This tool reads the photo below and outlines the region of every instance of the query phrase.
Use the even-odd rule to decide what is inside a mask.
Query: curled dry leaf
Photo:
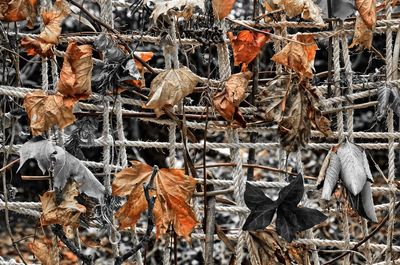
[[[338,156],[335,152],[331,150],[330,160],[329,161],[329,165],[326,171],[324,183],[322,191],[322,195],[321,198],[325,200],[329,200],[336,185],[339,178],[339,176],[341,169],[341,165],[340,160]]]
[[[372,195],[371,184],[369,181],[366,181],[362,190],[359,194],[355,196],[350,193],[348,195],[349,201],[352,208],[361,216],[373,222],[378,222],[374,207],[373,199]]]
[[[167,1],[161,0],[155,0],[157,1],[153,1],[155,5],[155,7],[151,15],[151,17],[153,21],[154,24],[161,15],[166,14],[170,11],[174,9],[179,10],[174,12],[177,17],[182,17],[186,20],[190,19],[193,13],[193,10],[197,7],[203,10],[204,10],[204,1],[202,0],[171,0]]]
[[[30,126],[33,136],[39,135],[48,130],[53,126],[57,125],[61,129],[73,123],[76,119],[72,112],[72,109],[69,104],[64,98],[62,94],[58,93],[52,95],[48,95],[41,90],[39,90],[34,92],[26,94],[23,105],[24,106],[30,121]]]
[[[43,265],[59,265],[58,249],[56,244],[53,244],[47,241],[50,241],[45,239],[43,240],[36,240],[33,242],[28,243],[28,247],[30,250],[37,258],[42,264]]]
[[[246,96],[245,92],[247,88],[248,83],[252,76],[252,73],[248,71],[249,72],[235,74],[230,76],[226,82],[224,91],[218,93],[214,96],[213,100],[213,104],[215,108],[222,117],[226,120],[232,123],[237,123],[242,127],[246,127],[246,123],[242,115],[239,110],[240,103],[244,100]]]
[[[272,60],[289,68],[293,70],[298,73],[301,77],[305,77],[311,79],[313,75],[312,70],[314,64],[314,60],[318,47],[314,40],[313,34],[297,34],[292,38],[297,42],[290,42],[280,51],[272,57]],[[304,43],[304,44],[297,43],[299,42]]]
[[[156,76],[151,83],[149,98],[149,100],[145,106],[145,108],[153,109],[158,117],[164,113],[163,108],[171,108],[183,99],[183,98],[192,93],[198,82],[198,77],[186,67],[181,68],[165,70]]]
[[[175,231],[180,236],[184,236],[188,241],[192,231],[198,222],[190,205],[189,201],[193,194],[196,183],[194,178],[184,174],[183,170],[162,168],[158,171],[154,179],[153,188],[150,193],[151,196],[156,196],[156,199],[153,211],[156,227],[156,234],[157,238],[167,233],[168,228],[171,223]],[[143,184],[149,182],[153,170],[149,165],[136,161],[132,161],[132,167],[124,168],[121,172],[117,173],[112,185],[112,194],[115,196],[124,196],[129,195],[128,200],[118,211],[116,215],[121,228],[134,227],[139,219],[141,213],[148,208],[143,188]]]
[[[40,216],[41,225],[45,226],[53,224],[59,224],[65,226],[71,226],[75,228],[79,227],[79,220],[81,213],[86,213],[86,208],[82,205],[77,202],[75,198],[78,194],[78,188],[76,182],[71,182],[65,186],[63,192],[63,199],[61,203],[57,205],[56,202],[56,191],[48,191],[41,196],[40,197],[41,202],[43,211],[41,217]]]
[[[355,0],[355,4],[357,9],[358,10],[361,17],[368,29],[372,30],[375,28],[376,22],[376,0]]]
[[[320,8],[312,1],[314,0],[273,0],[273,3],[281,7],[285,12],[287,16],[291,18],[296,16],[301,15],[302,18],[306,20],[311,20],[319,24],[323,24],[324,23],[322,18]]]
[[[264,45],[270,38],[268,35],[260,33],[247,30],[241,30],[237,36],[234,36],[232,32],[228,32],[228,36],[230,40],[232,47],[234,55],[234,65],[238,66],[243,62],[242,71],[247,71],[247,65],[254,60],[261,50]]]
[[[369,49],[371,49],[373,37],[373,31],[367,27],[367,26],[363,20],[360,16],[357,16],[355,26],[354,34],[352,42],[349,48],[357,47],[358,45],[358,50]]]
[[[38,54],[44,57],[47,57],[52,55],[51,49],[53,45],[58,43],[58,38],[61,33],[61,24],[65,17],[67,17],[70,13],[69,5],[63,0],[56,0],[52,8],[48,11],[43,12],[41,15],[44,23],[44,27],[38,38],[25,37],[21,40],[21,44],[26,50],[28,55],[34,55]]]
[[[134,60],[137,71],[140,73],[141,77],[140,79],[136,80],[127,80],[124,82],[132,85],[138,88],[142,88],[145,86],[144,77],[145,69],[141,62],[135,59]],[[153,56],[154,55],[153,52],[135,52],[135,55],[138,55],[144,62],[148,62]]]
[[[236,0],[212,0],[212,5],[214,14],[217,19],[221,20],[227,16],[230,13],[236,2]]]
[[[27,26],[32,29],[36,20],[38,0],[0,0],[0,20],[3,21],[12,22],[21,21],[26,19],[28,22]]]
[[[60,79],[58,83],[57,91],[72,100],[73,103],[81,99],[87,99],[92,94],[91,85],[91,80],[93,65],[92,53],[92,49],[90,45],[78,45],[74,41],[68,45],[64,59],[63,65],[61,70]]]
[[[387,115],[387,112],[388,108],[392,109],[397,116],[400,117],[400,97],[398,89],[394,86],[390,85],[386,85],[378,88],[378,106],[376,112],[376,117],[378,121],[382,121]]]

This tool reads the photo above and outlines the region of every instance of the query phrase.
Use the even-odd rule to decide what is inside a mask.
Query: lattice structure
[[[316,42],[323,42],[331,38],[333,50],[333,81],[331,85],[334,95],[328,96],[328,85],[317,86],[327,98],[323,102],[332,107],[325,112],[335,117],[336,127],[332,137],[326,139],[320,132],[312,131],[311,140],[303,149],[291,156],[292,161],[302,172],[304,156],[317,152],[326,151],[346,137],[371,152],[379,150],[387,151],[388,163],[380,166],[387,169],[386,184],[374,184],[372,189],[374,194],[386,198],[387,203],[374,206],[380,222],[388,215],[388,219],[385,225],[387,233],[385,238],[372,238],[356,251],[364,254],[366,264],[391,264],[392,259],[399,263],[400,245],[396,245],[394,239],[396,220],[395,216],[397,189],[395,183],[395,150],[399,147],[397,142],[400,137],[400,133],[395,132],[393,111],[389,110],[387,118],[387,130],[379,132],[354,131],[354,114],[378,105],[377,97],[378,87],[388,84],[400,87],[398,76],[398,52],[400,45],[399,30],[400,21],[398,14],[393,15],[391,1],[387,1],[385,16],[377,22],[375,33],[386,35],[386,63],[385,80],[376,82],[355,80],[355,74],[352,69],[348,41],[353,34],[355,21],[350,19],[343,23],[333,20],[333,29],[328,31],[328,21],[323,25],[307,22],[282,21],[270,22],[237,21],[229,20],[230,26],[236,27],[241,25],[260,28],[272,28],[274,33],[271,37],[275,51],[279,51],[290,36],[287,32],[295,28],[301,32],[314,31]],[[131,106],[142,106],[142,101],[122,96],[105,96],[94,94],[88,102],[78,102],[79,110],[101,112],[103,121],[102,136],[94,141],[94,146],[103,148],[103,162],[82,161],[90,169],[104,169],[104,185],[109,192],[111,188],[112,173],[128,165],[127,149],[131,148],[164,150],[169,153],[168,162],[171,167],[177,166],[177,159],[182,159],[183,143],[177,140],[180,133],[175,121],[165,118],[157,118],[140,111],[133,111]],[[207,181],[217,190],[230,190],[236,205],[229,205],[217,202],[215,208],[216,213],[226,212],[239,219],[226,235],[235,243],[236,264],[241,264],[246,258],[255,264],[254,251],[250,246],[248,233],[240,229],[249,211],[244,202],[244,194],[247,178],[247,169],[243,165],[250,152],[268,150],[281,169],[285,169],[285,152],[277,141],[269,140],[262,141],[253,139],[275,139],[266,136],[276,131],[276,127],[263,125],[250,124],[245,128],[231,128],[210,109],[209,116],[217,119],[208,121],[207,131],[222,134],[224,140],[220,142],[209,141],[205,143],[187,143],[187,149],[192,150],[221,150],[228,149],[233,167],[230,173]],[[340,235],[336,235],[336,240],[326,238],[319,227],[311,229],[296,239],[295,243],[307,246],[314,265],[327,261],[324,251],[328,248],[336,249],[340,253],[351,249],[377,226],[364,220],[355,229],[348,226],[358,222],[357,217],[349,216],[343,205],[332,208],[323,208],[322,211],[329,216],[328,222],[339,224]],[[167,127],[170,138],[165,142],[153,142],[125,138],[124,125],[127,121],[124,117],[134,118]],[[201,84],[220,88],[223,81],[230,76],[232,57],[229,50],[229,41],[225,39],[225,44],[217,44],[219,80],[214,80],[200,75]],[[203,132],[206,127],[205,116],[206,106],[185,106],[184,110],[187,115],[186,127]],[[36,202],[7,202],[8,210],[36,217],[40,217],[41,205]],[[113,8],[128,8],[130,3],[99,0],[102,21],[113,27]],[[277,190],[287,185],[281,173],[272,173],[271,180],[251,181],[254,185],[265,188],[267,193],[275,194]],[[57,82],[58,76],[57,65],[54,60],[42,59],[42,90],[49,90],[48,72],[50,68],[53,82]],[[25,87],[12,87],[2,85],[0,89],[0,94],[15,99],[21,98],[34,89]],[[321,209],[318,190],[313,179],[305,185],[309,198],[304,199],[305,203]],[[93,43],[99,36],[81,34],[77,36],[61,36],[60,43],[75,41],[81,43]],[[160,37],[122,34],[124,40],[145,43],[159,44]],[[197,47],[203,45],[195,39],[177,39],[174,32],[169,32],[178,51],[184,46]],[[207,237],[217,239],[217,235],[205,235],[200,228],[191,235],[194,240],[204,241]],[[199,220],[203,218],[203,201],[195,197],[193,201]],[[164,245],[164,264],[170,264],[169,239]],[[258,110],[254,107],[240,107],[243,115],[251,115]],[[170,67],[180,65],[177,54],[165,66]],[[112,164],[111,151],[115,147],[117,151],[118,164]],[[116,122],[116,133],[110,130],[110,119],[115,116]],[[9,145],[1,150],[19,150],[19,145]],[[354,264],[349,255],[342,260],[346,264]],[[37,35],[18,33],[18,37],[38,37]],[[282,67],[276,66],[276,75],[282,74]],[[226,21],[218,25],[226,32]],[[136,232],[140,235],[144,233],[144,229],[137,228]],[[6,207],[4,201],[0,201],[0,210]],[[63,56],[64,52],[56,50],[56,56]],[[160,73],[163,69],[152,68],[155,73]],[[1,260],[0,264],[18,264]],[[118,245],[114,244],[114,253],[118,253]],[[393,34],[398,34],[394,44],[392,38]],[[347,81],[345,86],[341,81],[344,77]],[[198,178],[199,183],[203,183],[203,178]],[[92,102],[103,102],[98,105]],[[175,107],[176,112],[182,111]],[[205,256],[210,255],[209,249]]]

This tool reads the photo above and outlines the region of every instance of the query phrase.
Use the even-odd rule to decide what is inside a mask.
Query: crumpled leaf
[[[53,126],[57,125],[61,129],[73,123],[76,119],[72,112],[72,108],[69,103],[66,102],[62,94],[58,93],[51,95],[47,95],[43,90],[39,90],[34,92],[26,94],[23,105],[24,106],[30,121],[30,126],[33,136],[39,135],[48,130]]]
[[[45,226],[53,224],[59,224],[65,226],[71,226],[76,229],[79,225],[79,220],[81,213],[86,213],[86,207],[78,203],[75,198],[78,194],[78,187],[75,182],[71,182],[64,187],[63,193],[63,198],[62,202],[58,205],[56,205],[56,191],[48,191],[41,196],[40,197],[41,202],[43,211],[41,217],[40,216],[41,225]]]
[[[19,149],[20,159],[19,171],[28,159],[35,159],[43,174],[51,168],[51,161],[54,161],[53,175],[54,181],[54,187],[61,190],[63,190],[69,179],[73,179],[78,183],[79,191],[91,197],[101,200],[103,199],[105,190],[103,186],[96,178],[91,171],[82,164],[83,163],[62,148],[41,137],[36,137],[22,145],[23,146]]]
[[[89,98],[92,93],[91,86],[91,80],[93,65],[92,53],[92,49],[90,45],[79,45],[75,42],[73,42],[68,45],[64,59],[63,65],[61,70],[60,79],[58,83],[57,91],[65,96],[70,98],[74,101],[77,101],[81,99],[85,99]]]
[[[378,222],[374,207],[373,199],[372,194],[371,185],[370,181],[366,181],[363,188],[361,192],[355,196],[353,194],[349,193],[348,192],[348,197],[351,207],[361,216],[371,221],[376,223]]]
[[[135,66],[135,67],[140,74],[140,79],[135,80],[133,79],[127,80],[124,82],[132,85],[138,88],[142,88],[145,86],[144,77],[145,69],[141,62],[135,59],[134,58]],[[154,53],[152,52],[135,52],[135,55],[138,55],[144,62],[148,62],[153,57]],[[134,75],[130,70],[130,75],[136,77],[136,72]]]
[[[238,66],[243,62],[242,68],[242,72],[247,71],[247,65],[254,60],[261,50],[264,45],[270,38],[268,35],[257,32],[255,32],[248,30],[241,30],[237,36],[234,36],[232,32],[228,32],[228,36],[230,40],[232,47],[234,55],[234,65]]]
[[[284,48],[273,56],[272,60],[289,68],[293,70],[298,73],[301,77],[305,77],[311,79],[313,75],[312,71],[314,63],[314,60],[318,47],[315,42],[312,34],[295,34],[292,39],[298,42],[296,42],[289,42]],[[305,45],[297,43],[300,42]]]
[[[387,116],[387,112],[388,108],[392,109],[397,116],[400,117],[400,98],[398,89],[395,87],[390,85],[386,85],[384,86],[380,86],[378,89],[378,104],[376,112],[376,117],[378,121],[381,121]]]
[[[317,23],[318,24],[324,24],[323,20],[321,16],[321,11],[319,7],[312,1],[314,0],[273,0],[273,3],[281,7],[285,12],[287,16],[291,18],[296,16],[301,15],[302,18],[306,20],[311,20]]]
[[[246,123],[242,115],[239,110],[239,105],[246,97],[245,91],[246,91],[249,81],[252,77],[252,73],[248,71],[249,72],[235,74],[231,75],[228,79],[225,84],[225,89],[214,96],[213,100],[213,104],[215,108],[222,117],[229,122],[234,124],[238,124],[242,127],[246,127]]]
[[[376,0],[355,0],[355,4],[357,9],[358,10],[361,17],[368,29],[372,30],[375,28],[376,22]]]
[[[190,19],[193,13],[194,8],[197,7],[204,11],[204,0],[166,0],[168,1],[162,0],[155,0],[157,1],[153,1],[155,5],[155,7],[150,17],[152,18],[154,24],[156,22],[158,18],[158,17],[164,14],[167,14],[167,12],[173,9],[179,10],[174,12],[177,17],[182,17],[186,20]]]
[[[41,14],[44,25],[44,27],[40,34],[38,38],[25,37],[21,40],[21,44],[26,50],[28,55],[34,56],[34,55],[38,54],[44,57],[48,57],[53,54],[51,49],[54,45],[58,43],[58,38],[60,35],[62,30],[61,25],[63,21],[70,13],[69,5],[63,0],[56,0],[52,8],[48,11],[46,11]]]
[[[373,35],[373,30],[369,29],[363,20],[360,16],[357,16],[355,26],[354,34],[352,42],[349,48],[352,48],[358,46],[357,50],[370,49],[371,49],[372,45]]]
[[[212,0],[212,4],[213,10],[215,17],[219,20],[221,20],[226,17],[230,13],[234,6],[236,2],[236,0]]]
[[[29,249],[37,258],[42,264],[43,265],[58,265],[59,261],[57,245],[49,242],[46,242],[46,240],[36,240],[33,242],[31,242],[27,244],[27,245]]]
[[[297,232],[306,230],[322,222],[327,218],[324,214],[317,210],[305,207],[297,207],[303,196],[304,192],[304,187],[303,178],[300,173],[296,178],[291,181],[288,185],[281,189],[277,200],[273,201],[268,197],[264,193],[261,189],[248,183],[246,185],[246,190],[244,194],[245,203],[251,211],[251,212],[243,226],[243,230],[251,230],[251,231],[263,229],[270,224],[275,213],[277,213],[276,224],[276,230],[279,235],[289,242],[293,240]]]
[[[33,28],[35,21],[36,21],[38,0],[2,0],[0,4],[0,20],[3,21],[12,22],[21,21],[26,19],[28,23],[27,24],[28,28]]]
[[[198,222],[192,209],[188,203],[193,194],[195,188],[196,182],[193,177],[185,175],[183,170],[162,168],[157,173],[154,179],[153,188],[150,193],[151,196],[156,196],[156,199],[153,211],[156,227],[156,237],[159,238],[166,233],[171,223],[177,235],[181,236],[188,240],[190,239],[190,234]],[[134,227],[139,219],[141,213],[147,209],[147,204],[144,193],[143,184],[149,182],[153,170],[149,165],[136,161],[132,161],[132,166],[124,169],[116,174],[112,186],[112,195],[117,196],[125,196],[129,194],[128,200],[118,211],[115,215],[119,222],[120,228]]]
[[[333,191],[337,183],[341,169],[341,163],[339,158],[336,152],[332,151],[330,156],[329,165],[326,171],[325,177],[321,198],[325,200],[330,200]]]
[[[164,113],[163,108],[171,108],[183,99],[183,98],[192,93],[198,82],[198,78],[190,69],[186,67],[181,67],[183,68],[165,70],[156,76],[151,83],[150,89],[149,100],[144,107],[146,108],[153,109],[157,116],[158,117]]]

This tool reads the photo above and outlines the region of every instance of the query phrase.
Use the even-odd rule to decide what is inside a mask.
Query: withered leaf
[[[158,238],[166,233],[170,224],[174,227],[174,232],[188,240],[192,231],[198,222],[192,209],[188,203],[194,191],[196,183],[193,177],[185,175],[183,170],[162,168],[158,171],[154,180],[154,188],[151,192],[151,196],[156,196],[156,199],[153,211],[156,227],[156,236]],[[141,213],[147,209],[147,204],[143,188],[143,184],[149,182],[152,172],[152,167],[146,164],[136,161],[132,161],[132,167],[128,167],[117,173],[112,185],[112,194],[115,196],[125,196],[129,194],[128,200],[118,211],[115,215],[119,222],[120,228],[134,227],[139,219]]]
[[[92,49],[90,45],[78,45],[74,41],[68,45],[64,59],[63,65],[61,70],[60,79],[58,83],[57,91],[65,96],[70,98],[74,101],[77,101],[81,99],[85,99],[89,98],[92,93],[91,86],[91,80],[93,65],[92,53]]]
[[[330,153],[329,167],[326,170],[325,178],[322,193],[321,198],[326,200],[330,200],[333,191],[337,183],[341,169],[341,165],[340,160],[336,152],[332,151]]]
[[[217,19],[221,20],[227,16],[230,13],[236,2],[236,0],[212,0],[212,5],[214,14]]]
[[[392,109],[397,116],[400,117],[400,98],[398,89],[394,86],[390,85],[386,85],[384,86],[380,86],[378,89],[378,104],[376,112],[376,117],[378,121],[381,121],[386,117],[388,108]]]
[[[228,79],[225,84],[225,89],[217,94],[213,97],[213,104],[215,108],[222,117],[229,122],[234,123],[238,123],[242,127],[246,127],[246,123],[242,115],[239,110],[240,103],[244,100],[246,96],[245,92],[247,88],[248,83],[252,76],[251,72],[240,73],[231,75]]]
[[[164,113],[163,109],[164,107],[171,108],[183,99],[183,98],[192,93],[198,82],[198,78],[187,66],[182,68],[165,70],[156,76],[151,83],[149,98],[149,100],[145,106],[145,108],[153,109],[158,117]]]
[[[78,194],[78,188],[76,182],[69,182],[64,188],[63,193],[63,198],[62,202],[58,205],[56,205],[56,191],[48,191],[41,196],[40,197],[41,202],[43,211],[41,217],[40,216],[41,225],[45,226],[53,224],[59,224],[65,226],[71,226],[75,228],[79,226],[79,220],[81,213],[86,213],[86,208],[82,205],[77,202],[75,198]]]
[[[70,13],[69,5],[63,0],[56,0],[53,6],[49,11],[45,11],[41,14],[43,21],[44,27],[40,34],[38,38],[24,37],[21,41],[21,45],[24,47],[28,54],[33,56],[37,54],[46,57],[52,55],[51,49],[53,45],[58,43],[58,38],[61,33],[61,24],[65,17],[67,17]]]
[[[30,121],[30,127],[33,135],[39,135],[48,130],[53,126],[57,125],[60,128],[64,128],[69,125],[73,123],[76,119],[72,112],[71,106],[67,106],[66,102],[62,94],[58,93],[52,95],[48,95],[41,90],[39,90],[34,92],[26,94],[23,105],[25,108]]]
[[[302,18],[306,20],[311,20],[319,24],[323,24],[324,23],[322,18],[320,8],[312,1],[314,0],[273,0],[273,3],[281,7],[285,12],[287,16],[291,18],[296,16],[301,15]]]
[[[137,71],[140,73],[140,77],[139,79],[135,79],[126,80],[125,83],[130,84],[138,88],[143,88],[145,84],[144,79],[145,68],[144,67],[141,62],[135,59],[134,60]],[[135,55],[138,55],[144,62],[148,62],[153,56],[154,55],[153,52],[135,52]],[[132,75],[131,73],[131,76],[135,76],[135,78],[136,78],[136,75]]]
[[[31,251],[39,260],[43,265],[58,265],[59,261],[57,245],[45,241],[49,241],[44,239],[45,240],[36,240],[33,242],[28,243],[28,247]]]
[[[153,1],[155,5],[155,7],[151,15],[151,17],[153,21],[154,24],[161,15],[166,14],[170,11],[174,9],[178,10],[174,12],[177,17],[182,17],[187,20],[192,16],[194,7],[197,7],[203,10],[204,10],[204,1],[190,0],[171,0],[167,1],[161,0],[155,0],[157,1]]]
[[[375,28],[376,22],[376,0],[355,0],[355,4],[357,9],[358,10],[361,17],[368,29],[372,30]]]
[[[26,19],[28,22],[27,26],[32,29],[36,20],[37,12],[37,8],[38,0],[2,0],[0,4],[1,8],[0,9],[0,20],[3,21],[12,22],[21,21]]]
[[[228,36],[230,40],[232,47],[234,55],[234,65],[238,66],[243,63],[242,67],[242,71],[247,71],[247,65],[254,60],[261,50],[264,45],[270,38],[268,35],[257,32],[255,32],[248,30],[241,30],[237,36],[234,36],[232,32],[228,32]]]
[[[20,159],[20,166],[18,170],[20,170],[25,163],[30,159],[36,159],[39,168],[44,173],[50,169],[52,160],[54,163],[53,173],[54,181],[54,187],[60,190],[63,190],[69,179],[73,179],[78,183],[79,191],[91,197],[101,200],[103,199],[105,190],[103,186],[96,178],[91,171],[82,164],[83,163],[62,148],[41,137],[36,137],[31,140],[22,145],[23,146],[19,149]]]
[[[315,42],[312,34],[296,34],[293,38],[296,42],[290,42],[280,51],[272,57],[272,60],[289,68],[293,70],[298,73],[301,77],[305,77],[311,79],[313,75],[312,70],[314,64],[314,60],[318,47]],[[299,44],[298,42],[304,43],[305,44]]]
[[[358,50],[369,49],[371,49],[372,45],[373,35],[373,30],[369,29],[362,18],[359,16],[357,16],[355,26],[354,34],[352,42],[349,48],[352,48],[358,46]]]
[[[362,190],[360,193],[354,196],[353,194],[349,193],[348,194],[349,201],[351,206],[360,216],[365,218],[373,222],[378,222],[374,207],[373,199],[372,194],[371,185],[370,181],[366,181]]]

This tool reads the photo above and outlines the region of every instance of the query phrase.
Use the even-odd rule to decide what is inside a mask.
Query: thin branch
[[[19,157],[18,159],[14,160],[1,168],[0,171],[1,172],[5,170],[10,167],[16,163],[20,161]]]

